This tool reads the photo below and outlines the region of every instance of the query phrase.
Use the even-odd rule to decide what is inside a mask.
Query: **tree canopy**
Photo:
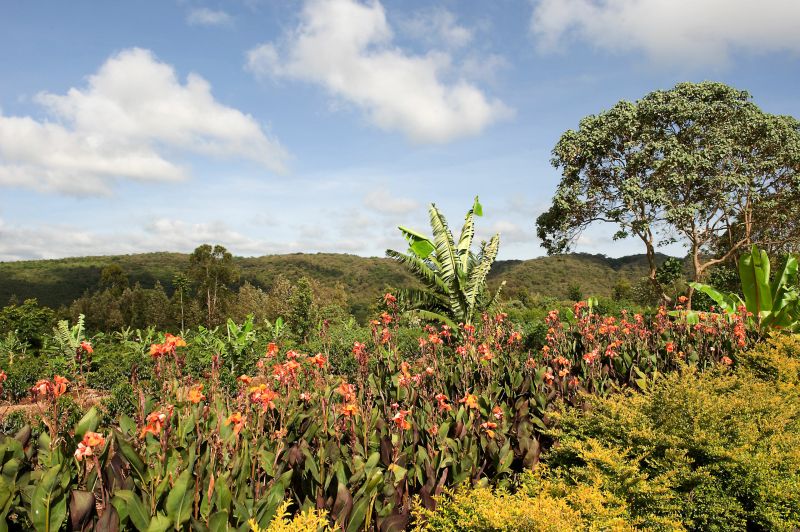
[[[563,173],[550,209],[537,218],[537,232],[549,254],[567,251],[585,228],[598,221],[615,223],[618,228],[614,238],[637,237],[644,243],[650,265],[650,277],[656,285],[655,246],[679,241],[688,248],[695,280],[701,279],[709,267],[735,257],[739,251],[756,242],[778,246],[797,241],[794,219],[798,211],[796,199],[800,193],[800,123],[792,117],[767,114],[752,102],[749,94],[720,83],[681,83],[670,90],[652,92],[636,102],[621,101],[607,111],[584,118],[577,129],[565,132],[554,148],[552,164]]]

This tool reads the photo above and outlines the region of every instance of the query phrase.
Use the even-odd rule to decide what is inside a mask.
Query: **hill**
[[[118,264],[128,276],[131,284],[138,283],[149,288],[158,281],[171,293],[171,279],[175,274],[184,270],[188,262],[188,254],[160,252],[118,256],[106,256],[10,262],[0,262],[0,306],[14,296],[19,299],[36,298],[43,304],[53,307],[66,305],[87,291],[98,288],[101,270],[110,264]],[[351,296],[350,306],[361,306],[375,300],[385,288],[408,286],[415,280],[399,265],[385,258],[369,258],[344,254],[298,254],[239,257],[234,259],[241,272],[241,282],[247,281],[267,290],[280,275],[295,281],[304,275],[330,287],[340,282]],[[497,261],[490,276],[490,283],[496,286],[502,279],[507,281],[506,297],[517,297],[526,292],[565,298],[571,285],[578,285],[585,295],[610,296],[618,280],[627,279],[634,282],[646,274],[646,259],[642,254],[610,259],[602,255],[567,254],[526,260]]]

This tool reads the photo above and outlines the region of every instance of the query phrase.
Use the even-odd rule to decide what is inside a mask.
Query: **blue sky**
[[[397,224],[426,229],[426,204],[436,202],[457,230],[473,195],[480,194],[486,216],[478,222],[482,236],[501,232],[501,258],[529,258],[543,254],[535,235],[535,218],[548,204],[560,176],[549,164],[549,153],[561,133],[622,99],[634,99],[682,81],[718,80],[749,91],[766,111],[800,116],[800,32],[800,3],[795,0],[526,0],[467,1],[249,0],[208,3],[188,1],[90,2],[23,2],[0,0],[0,260],[160,251],[189,251],[202,242],[221,243],[240,255],[328,251],[380,256],[387,247],[404,248]],[[641,252],[637,241],[611,242],[612,227],[600,225],[586,232],[576,250],[613,256]]]

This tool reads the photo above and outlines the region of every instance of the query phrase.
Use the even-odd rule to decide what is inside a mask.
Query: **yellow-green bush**
[[[551,433],[558,440],[545,458],[552,476],[575,486],[586,484],[599,486],[603,492],[613,494],[626,503],[630,524],[648,529],[729,530],[791,530],[800,524],[800,394],[797,386],[786,382],[789,361],[782,354],[763,348],[749,359],[760,368],[774,368],[757,374],[745,369],[736,373],[724,370],[702,374],[688,369],[665,376],[646,393],[633,393],[605,399],[587,396],[588,410],[566,409],[558,418],[558,428]],[[761,374],[778,376],[786,385],[777,387],[774,379],[762,380]],[[789,349],[784,345],[778,345],[773,351]]]
[[[587,528],[586,524],[578,512],[572,509],[565,500],[549,497],[543,492],[532,496],[522,490],[512,494],[502,490],[494,491],[486,486],[472,489],[463,489],[441,497],[437,509],[432,511],[419,506],[414,507],[414,518],[417,523],[417,530],[444,531],[495,531],[568,532]]]
[[[309,509],[301,512],[292,517],[288,510],[291,502],[286,500],[278,509],[274,518],[266,529],[261,529],[253,519],[249,524],[252,532],[327,532],[335,530],[330,525],[328,518],[327,512],[314,509]]]
[[[758,344],[752,349],[740,355],[738,361],[743,370],[762,380],[775,382],[782,386],[788,385],[793,386],[800,384],[800,335],[780,335]]]

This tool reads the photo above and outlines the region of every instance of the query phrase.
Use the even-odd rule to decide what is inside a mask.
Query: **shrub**
[[[37,380],[45,376],[48,371],[45,356],[26,355],[15,360],[13,365],[5,365],[4,370],[8,377],[3,386],[5,397],[13,401],[18,401],[24,397],[28,396],[30,388],[35,384]]]
[[[761,380],[770,381],[781,384],[796,385],[800,384],[800,335],[781,335],[758,344],[752,349],[741,354],[738,360],[742,368]]]
[[[638,526],[661,528],[676,520],[689,530],[791,530],[800,523],[800,394],[797,386],[777,391],[773,383],[761,381],[744,370],[737,374],[725,370],[700,374],[689,368],[658,380],[648,393],[631,393],[611,398],[587,397],[588,411],[569,409],[556,416],[558,428],[550,433],[557,441],[546,458],[553,475],[562,475],[574,484],[593,484],[618,495],[628,506],[631,517]]]
[[[518,531],[522,532],[551,531],[571,531],[589,528],[585,520],[562,498],[551,497],[544,493],[530,494],[521,490],[514,493],[499,489],[494,491],[486,486],[469,489],[462,489],[439,498],[436,510],[428,510],[418,504],[414,505],[413,513],[417,531],[459,531],[466,530],[478,532],[487,531]]]

